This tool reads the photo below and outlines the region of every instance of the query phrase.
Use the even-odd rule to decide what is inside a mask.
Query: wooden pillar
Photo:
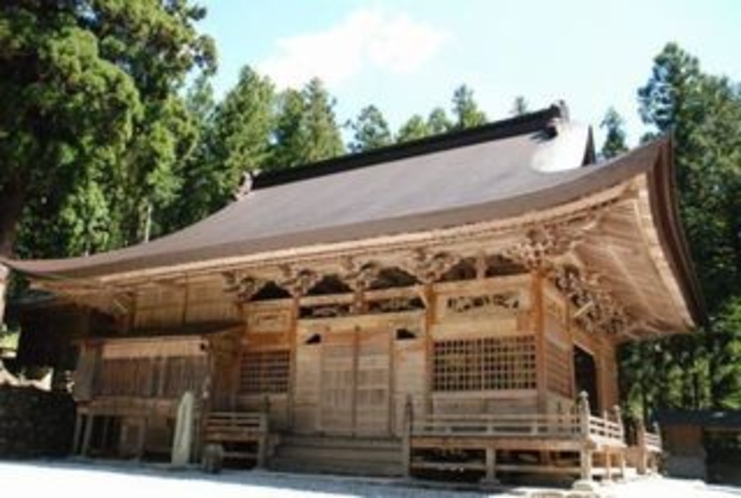
[[[298,380],[297,358],[298,348],[298,333],[299,303],[299,296],[294,296],[292,300],[292,304],[289,333],[290,348],[289,367],[288,401],[287,412],[288,425],[291,432],[294,431],[295,423],[296,388]]]
[[[610,386],[611,376],[607,368],[609,362],[607,359],[607,346],[602,338],[597,341],[595,352],[595,363],[598,389],[597,410],[605,410],[614,402],[611,398],[610,394],[611,384]]]
[[[87,456],[89,451],[92,433],[94,421],[94,416],[91,411],[87,411],[85,424],[85,428],[84,433],[81,451],[81,456]]]
[[[582,480],[586,481],[590,481],[592,478],[592,464],[593,452],[590,448],[584,447],[580,453],[580,476]]]
[[[484,478],[483,483],[488,484],[499,484],[499,481],[496,476],[496,448],[491,446],[486,448],[486,473]]]
[[[536,374],[537,404],[539,412],[544,413],[547,408],[547,357],[544,316],[544,306],[545,308],[542,270],[536,269],[531,274],[531,279],[532,307],[531,314],[533,331],[535,335],[536,347]]]
[[[637,422],[636,433],[638,451],[637,474],[643,475],[647,473],[647,453],[645,431],[645,426],[643,420],[639,419]]]
[[[145,451],[146,445],[146,434],[148,430],[148,418],[146,415],[141,417],[138,436],[136,455],[136,459],[139,460],[143,459]]]
[[[432,330],[435,318],[436,310],[436,301],[431,281],[424,284],[423,291],[424,301],[426,305],[424,338],[425,342],[425,374],[424,411],[425,415],[431,415],[433,412],[433,405],[432,394],[434,386],[434,344],[432,336]]]
[[[80,449],[80,439],[83,426],[83,414],[78,411],[75,418],[75,425],[72,442],[71,453],[73,455],[77,454]]]
[[[353,351],[352,378],[351,425],[353,435],[356,434],[358,417],[357,415],[359,374],[360,361],[361,329],[359,326],[355,326],[353,332]]]
[[[402,426],[402,475],[405,477],[411,477],[411,460],[412,456],[411,441],[414,414],[413,413],[413,403],[410,395],[407,395],[406,401],[404,407],[404,416]]]

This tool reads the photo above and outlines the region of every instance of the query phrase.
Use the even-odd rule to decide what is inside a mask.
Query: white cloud
[[[377,10],[361,9],[353,12],[338,24],[324,31],[285,38],[278,41],[278,52],[257,65],[261,72],[270,76],[278,87],[300,87],[313,77],[317,76],[330,86],[336,86],[360,75],[367,67],[396,74],[411,74],[419,69],[434,56],[449,36],[445,31],[412,19],[404,13],[390,14]]]

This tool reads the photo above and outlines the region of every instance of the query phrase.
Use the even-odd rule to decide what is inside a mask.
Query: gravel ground
[[[564,490],[537,488],[509,488],[496,492],[450,487],[441,488],[439,484],[433,489],[429,483],[386,479],[352,478],[329,476],[314,476],[256,471],[229,471],[213,476],[194,470],[172,470],[165,467],[137,464],[63,461],[59,462],[28,462],[16,463],[0,462],[0,492],[6,497],[11,491],[34,497],[45,495],[49,497],[142,498],[238,498],[284,497],[288,498],[349,497],[433,498],[452,497],[468,498],[489,497],[582,497],[587,495]],[[741,498],[741,487],[706,486],[703,482],[652,477],[632,480],[622,483],[600,486],[597,492],[599,496],[621,498],[636,497],[659,498]]]

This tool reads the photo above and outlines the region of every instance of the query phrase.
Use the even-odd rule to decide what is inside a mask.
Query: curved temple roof
[[[222,210],[196,224],[152,242],[82,258],[27,261],[5,260],[6,265],[39,278],[77,278],[98,277],[160,267],[170,267],[223,258],[266,253],[294,248],[451,227],[471,223],[508,218],[574,201],[646,172],[650,180],[652,209],[659,221],[660,241],[696,321],[700,313],[699,297],[674,207],[670,141],[665,138],[637,149],[610,162],[595,165],[590,130],[567,121],[561,107],[555,106],[532,114],[468,130],[320,163],[308,167],[255,177],[251,191]]]

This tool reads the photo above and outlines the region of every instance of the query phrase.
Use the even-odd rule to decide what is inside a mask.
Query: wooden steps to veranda
[[[388,438],[300,436],[283,436],[274,456],[270,460],[269,467],[274,470],[290,472],[376,476],[391,477],[402,475],[402,448],[400,439]]]

